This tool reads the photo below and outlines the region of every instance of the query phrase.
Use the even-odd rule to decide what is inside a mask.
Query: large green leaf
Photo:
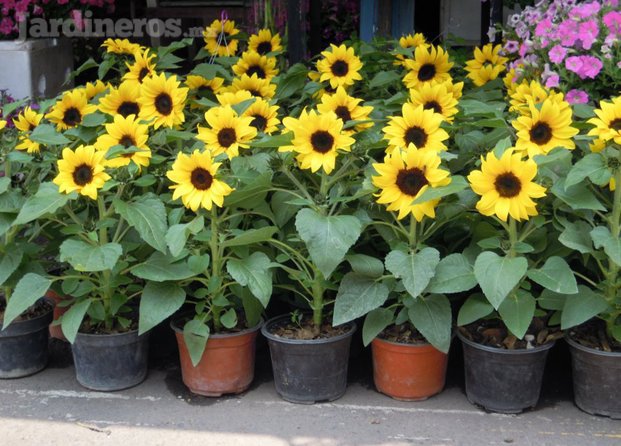
[[[175,259],[159,252],[154,252],[147,260],[147,261],[132,268],[131,273],[137,277],[156,282],[161,282],[183,280],[193,276],[197,273],[191,269],[185,261],[175,262]]]
[[[183,331],[183,337],[191,359],[193,366],[197,366],[201,359],[207,343],[210,332],[209,327],[204,322],[197,320],[190,320],[185,325]]]
[[[580,324],[607,310],[609,306],[604,296],[582,285],[580,285],[578,294],[567,296],[562,312],[561,321],[561,329],[565,330]]]
[[[226,268],[233,279],[243,286],[247,286],[253,295],[260,301],[264,308],[268,305],[272,292],[272,283],[271,262],[268,256],[261,252],[254,252],[253,254],[242,259],[231,259],[226,263]]]
[[[392,250],[386,257],[385,261],[386,269],[392,273],[397,278],[401,279],[405,288],[412,297],[416,298],[426,289],[430,281],[433,277],[440,259],[439,252],[433,248],[425,248],[418,252],[409,254],[399,250]]]
[[[448,353],[451,340],[452,316],[451,308],[449,300],[443,295],[433,294],[415,299],[408,304],[408,314],[411,322],[422,335],[436,348],[444,353]]]
[[[258,229],[249,229],[234,237],[225,241],[222,245],[226,247],[242,246],[269,241],[275,233],[278,232],[278,228],[274,226],[269,226]]]
[[[198,216],[190,222],[186,224],[177,224],[170,227],[169,228],[166,234],[166,242],[171,253],[174,257],[179,256],[185,246],[187,239],[190,234],[196,234],[202,230],[204,226],[204,219],[202,216]]]
[[[604,251],[612,260],[617,265],[621,266],[621,239],[613,237],[609,229],[602,226],[598,226],[591,231],[590,234],[594,244],[595,248],[599,249],[603,247]]]
[[[20,265],[23,257],[23,253],[20,249],[16,247],[12,247],[8,252],[2,254],[0,258],[0,285],[2,285]]]
[[[353,216],[325,216],[306,208],[299,211],[296,217],[296,227],[301,239],[306,243],[311,259],[324,276],[327,279],[343,260],[348,250],[358,239],[362,230],[362,225],[359,219]]]
[[[31,306],[39,299],[43,297],[51,285],[51,280],[34,273],[26,273],[17,284],[9,300],[5,310],[3,324],[4,330],[13,320],[19,316]]]
[[[474,267],[474,273],[481,288],[486,297],[496,310],[508,295],[524,276],[527,270],[528,264],[527,260],[522,257],[511,258],[509,257],[501,257],[492,252],[483,252],[477,257]]]
[[[346,255],[346,259],[350,264],[354,272],[364,275],[376,278],[382,276],[384,272],[384,265],[381,260],[367,255],[359,254]]]
[[[12,225],[18,225],[28,223],[44,215],[53,213],[67,203],[69,199],[75,198],[76,194],[68,194],[60,193],[57,186],[52,183],[42,183],[35,195],[28,198],[21,209],[17,217]]]
[[[611,172],[607,165],[605,157],[600,153],[589,153],[581,158],[570,170],[565,181],[565,189],[579,183],[589,176],[592,182],[600,186],[606,185],[609,181],[611,177]]]
[[[89,298],[72,305],[66,313],[62,316],[61,323],[62,332],[70,343],[73,343],[84,318],[93,301]]]
[[[578,292],[576,280],[572,271],[566,261],[561,258],[556,256],[552,256],[546,260],[545,264],[540,269],[527,271],[527,276],[535,282],[548,289],[557,293],[566,294],[574,294]]]
[[[519,339],[523,338],[534,316],[536,305],[535,298],[529,293],[523,290],[517,290],[509,295],[502,303],[498,309],[500,315],[509,330]]]
[[[1,194],[7,191],[11,185],[11,180],[10,178],[5,176],[6,177],[0,177],[0,194]]]
[[[363,325],[362,334],[363,342],[365,346],[369,345],[377,335],[393,322],[394,318],[394,312],[385,308],[377,308],[367,314]]]
[[[540,295],[537,300],[539,307],[547,310],[562,311],[568,297],[568,295],[556,293],[548,289],[544,289]]]
[[[67,239],[60,245],[60,260],[70,263],[72,267],[78,271],[91,272],[109,270],[113,269],[122,253],[122,246],[117,243],[108,243],[104,245],[92,245],[80,240]]]
[[[167,251],[166,239],[167,229],[166,210],[162,201],[154,196],[144,196],[130,203],[126,203],[118,199],[113,200],[116,211],[128,222],[128,224],[136,229],[143,240],[154,248],[163,253]]]
[[[38,143],[46,145],[65,145],[71,142],[65,137],[60,133],[56,131],[55,127],[50,124],[39,124],[31,133],[29,137],[32,141]]]
[[[565,246],[578,251],[583,254],[592,252],[592,243],[589,234],[591,227],[588,223],[580,221],[573,223],[566,223],[565,228],[559,237],[559,241]]]
[[[139,318],[139,334],[145,333],[179,310],[185,301],[186,293],[180,286],[175,283],[169,282],[147,282],[144,288],[140,299]]]
[[[465,178],[458,176],[452,176],[451,183],[445,186],[437,187],[430,187],[425,190],[421,195],[412,202],[412,204],[420,204],[431,200],[435,200],[461,191],[468,188],[468,183]]]
[[[586,210],[605,211],[606,209],[589,188],[587,184],[582,183],[576,184],[565,189],[564,185],[564,181],[560,180],[554,183],[550,190],[553,194],[566,203],[574,210]]]
[[[440,261],[436,268],[434,277],[431,280],[427,289],[432,293],[456,293],[470,290],[478,284],[474,272],[473,267],[463,254],[457,253],[449,255]]]
[[[301,91],[307,81],[308,69],[302,64],[298,63],[290,67],[289,70],[281,75],[280,80],[277,85],[276,96],[279,99],[284,99],[289,97],[297,92]]]
[[[355,273],[349,273],[344,276],[340,284],[335,303],[332,325],[337,326],[346,323],[364,315],[373,310],[381,306],[386,300],[389,294],[389,290],[387,286],[381,282],[378,282],[371,277]]]
[[[469,297],[463,304],[460,309],[458,314],[457,325],[462,326],[467,325],[473,322],[477,321],[486,317],[494,311],[493,307],[482,294],[477,293]]]

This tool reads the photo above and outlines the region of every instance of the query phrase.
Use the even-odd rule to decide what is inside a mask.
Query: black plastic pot
[[[148,333],[138,336],[138,330],[125,333],[107,335],[103,334],[88,334],[78,333],[72,348],[77,380],[83,386],[90,389],[100,391],[112,391],[125,389],[139,384],[146,378],[148,366]]]
[[[19,378],[34,374],[45,368],[48,360],[48,346],[49,332],[48,327],[53,318],[53,304],[49,302],[49,311],[42,315],[32,319],[12,322],[6,329],[0,331],[0,378]]]
[[[565,336],[571,350],[574,397],[575,404],[582,410],[590,414],[607,416],[616,419],[621,419],[621,386],[619,382],[621,375],[621,353],[615,352],[606,352],[586,347],[574,341],[570,337]]]
[[[312,340],[299,340],[284,338],[270,333],[273,327],[290,318],[289,314],[270,319],[261,329],[262,334],[267,338],[270,351],[276,391],[284,400],[295,403],[310,404],[321,401],[332,401],[338,399],[345,393],[347,385],[347,374],[351,339],[357,327],[354,323],[348,324],[349,330],[344,334],[326,339]]]
[[[466,396],[471,403],[478,405],[489,411],[504,413],[519,413],[526,409],[536,406],[540,393],[547,355],[554,342],[549,343],[532,349],[509,350],[485,346],[468,340],[458,330],[457,335],[462,342],[464,357]]]

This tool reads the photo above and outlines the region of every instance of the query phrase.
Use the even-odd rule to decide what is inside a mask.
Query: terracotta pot
[[[255,347],[258,330],[261,328],[262,322],[256,326],[237,333],[217,334],[210,335],[204,352],[200,361],[197,366],[193,366],[183,335],[183,330],[179,321],[172,320],[171,325],[175,333],[178,344],[183,382],[193,393],[206,396],[217,397],[226,394],[237,394],[247,390],[254,378]]]
[[[64,298],[50,288],[45,295],[46,298],[48,298],[54,302],[53,322],[56,322],[70,307],[61,307],[58,305]],[[60,325],[56,325],[50,324],[49,329],[50,335],[51,337],[65,341],[67,340],[63,333]]]
[[[372,343],[373,368],[375,385],[378,391],[398,400],[409,401],[424,400],[442,391],[445,383],[448,355],[438,350],[430,344],[417,345],[391,342],[383,339],[375,338]]]

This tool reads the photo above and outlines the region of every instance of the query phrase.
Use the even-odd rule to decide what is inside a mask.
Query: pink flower
[[[535,29],[535,35],[538,37],[544,36],[548,34],[552,28],[553,25],[551,19],[547,18],[538,23]]]
[[[587,79],[585,78],[593,79],[599,74],[603,66],[603,64],[599,58],[592,56],[579,56],[581,60],[582,66],[577,72],[578,76],[582,79]]]
[[[545,83],[545,87],[548,88],[553,88],[558,87],[560,82],[560,78],[559,75],[554,74],[554,75],[549,76]]]
[[[504,47],[504,49],[508,54],[515,53],[518,49],[519,42],[512,40],[508,40],[510,41],[507,41]]]
[[[589,97],[585,91],[577,89],[573,89],[568,91],[566,95],[566,99],[568,103],[573,104],[584,104],[588,103]]]
[[[583,49],[590,50],[593,44],[596,40],[599,33],[599,27],[597,21],[593,20],[587,21],[579,24],[579,39],[581,40]]]
[[[573,46],[578,37],[579,30],[578,23],[570,19],[564,21],[559,25],[558,30],[558,36],[560,39],[563,46],[569,47]]]
[[[70,16],[78,30],[83,31],[84,29],[84,22],[82,12],[81,10],[74,9],[70,11]]]
[[[4,17],[0,22],[0,34],[8,35],[12,33],[15,29],[15,25],[13,21],[10,17]]]
[[[577,73],[582,69],[582,65],[583,63],[581,57],[577,56],[570,56],[572,57],[568,57],[565,61],[565,68],[570,71]]]
[[[604,15],[602,20],[608,29],[611,34],[621,34],[621,12],[617,11],[610,11]]]
[[[588,18],[598,13],[600,9],[600,4],[597,2],[590,3],[586,3],[576,6],[570,11],[569,16],[576,19],[581,19]]]
[[[567,49],[560,45],[555,45],[548,53],[549,58],[552,63],[558,64],[562,63],[567,53]]]

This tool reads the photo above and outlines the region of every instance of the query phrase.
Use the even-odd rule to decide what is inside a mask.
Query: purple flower
[[[588,103],[589,97],[585,91],[577,89],[573,89],[568,91],[566,95],[566,99],[568,103],[573,104],[584,104]]]
[[[518,50],[519,44],[519,42],[512,40],[508,40],[510,41],[507,41],[504,47],[505,51],[510,54],[513,53],[514,53]]]
[[[577,19],[581,19],[588,18],[598,13],[600,9],[600,4],[597,2],[590,3],[585,3],[574,7],[569,13],[570,17]]]
[[[586,50],[590,50],[593,44],[596,40],[599,33],[599,27],[597,21],[593,20],[587,21],[579,24],[579,38],[582,42],[582,47]]]
[[[545,87],[548,88],[554,88],[559,86],[560,80],[560,79],[559,75],[555,74],[550,76],[549,76],[545,83]]]
[[[552,22],[551,20],[546,18],[538,23],[535,29],[535,35],[538,37],[544,36],[548,34],[552,28]]]
[[[578,23],[569,19],[564,21],[559,25],[558,30],[558,36],[560,39],[563,46],[569,47],[573,46],[578,37],[579,30]]]
[[[555,45],[548,53],[549,58],[552,63],[558,64],[562,63],[567,53],[567,49],[560,45]]]

